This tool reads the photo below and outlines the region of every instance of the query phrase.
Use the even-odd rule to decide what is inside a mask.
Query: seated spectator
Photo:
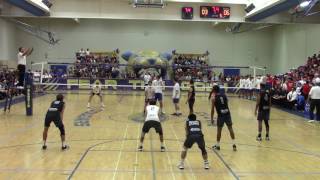
[[[289,109],[293,109],[293,108],[297,102],[297,98],[298,94],[297,95],[296,89],[294,86],[289,93],[287,95],[287,100],[288,104],[287,104]]]

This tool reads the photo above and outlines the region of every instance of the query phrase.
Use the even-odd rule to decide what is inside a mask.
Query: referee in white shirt
[[[33,48],[29,49],[31,48],[25,48],[21,47],[18,49],[19,51],[17,55],[18,63],[17,61],[18,67],[17,65],[18,74],[19,78],[18,79],[19,82],[18,82],[17,86],[24,86],[24,79],[26,68],[26,57],[30,55],[33,51]]]
[[[309,93],[308,102],[309,100],[310,106],[310,121],[308,122],[315,122],[313,121],[314,117],[314,111],[316,108],[316,118],[319,123],[320,121],[320,78],[316,78],[315,81],[315,86],[312,87]]]

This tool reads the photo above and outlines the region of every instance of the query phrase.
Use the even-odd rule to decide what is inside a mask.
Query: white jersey
[[[262,88],[260,86],[262,82],[262,79],[258,78],[257,77],[255,84],[255,88],[260,90]]]
[[[101,86],[99,85],[93,85],[92,88],[92,92],[96,94],[100,94],[101,92]]]
[[[239,86],[240,88],[244,88],[244,79],[241,78],[239,82]]]
[[[155,105],[148,105],[146,108],[147,115],[145,121],[156,121],[160,122],[159,115],[158,116],[159,112],[159,107]]]
[[[17,55],[18,62],[16,63],[19,65],[26,65],[26,55],[23,55],[22,51],[21,53],[20,51]]]
[[[155,91],[153,87],[151,86],[147,86],[145,89],[145,94],[147,99],[154,99]]]
[[[155,93],[161,93],[162,95],[163,82],[160,78],[159,80],[153,80],[152,85],[154,87],[155,91]]]
[[[175,83],[174,87],[173,88],[173,93],[172,98],[175,99],[179,99],[180,97],[180,87],[179,83]]]
[[[147,85],[151,79],[151,76],[149,74],[145,74],[144,77],[144,81],[145,85]]]

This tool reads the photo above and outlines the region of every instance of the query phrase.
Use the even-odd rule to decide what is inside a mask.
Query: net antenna
[[[7,19],[16,25],[16,27],[17,27],[23,31],[28,33],[34,36],[51,45],[55,45],[61,40],[56,38],[56,34],[55,33],[48,30],[43,29],[39,27],[36,27],[32,25],[26,23],[15,19]]]

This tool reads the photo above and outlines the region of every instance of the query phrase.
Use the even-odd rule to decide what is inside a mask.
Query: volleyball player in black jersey
[[[70,147],[65,144],[65,130],[63,122],[63,115],[65,107],[65,102],[64,104],[63,98],[64,98],[62,94],[58,94],[56,97],[56,100],[51,103],[50,107],[47,112],[45,119],[43,135],[43,144],[42,148],[43,150],[47,149],[46,141],[47,139],[48,130],[52,121],[55,125],[60,130],[60,134],[62,143],[62,145],[61,149],[64,150]]]
[[[235,143],[235,135],[232,127],[232,123],[230,111],[228,105],[228,101],[227,97],[223,94],[220,94],[220,88],[218,85],[214,85],[212,91],[213,92],[212,99],[212,107],[213,111],[211,112],[213,118],[214,113],[214,109],[216,109],[218,115],[217,122],[217,144],[212,147],[213,149],[220,150],[220,142],[222,129],[225,123],[227,126],[232,140],[233,146],[233,150],[236,151],[237,149]]]
[[[262,121],[264,121],[266,129],[266,140],[268,141],[270,140],[269,133],[269,122],[270,114],[271,102],[271,98],[270,94],[268,90],[266,90],[266,86],[265,84],[261,84],[260,87],[261,91],[259,97],[258,95],[255,111],[255,116],[257,116],[258,124],[258,135],[256,139],[257,141],[261,141],[262,140],[261,136],[262,128]]]
[[[205,169],[209,169],[209,165],[207,153],[205,146],[205,143],[203,134],[201,128],[201,123],[200,121],[196,119],[196,115],[192,114],[191,113],[188,117],[188,121],[187,119],[185,126],[186,134],[186,139],[184,143],[182,152],[181,153],[181,161],[179,165],[178,164],[179,169],[184,169],[184,161],[187,155],[187,150],[191,148],[195,142],[197,144],[201,151],[204,162],[204,167]]]
[[[194,81],[192,80],[190,80],[190,88],[188,92],[188,98],[186,104],[190,105],[189,106],[189,114],[193,114],[194,112],[193,105],[194,107],[195,99],[195,92]]]

